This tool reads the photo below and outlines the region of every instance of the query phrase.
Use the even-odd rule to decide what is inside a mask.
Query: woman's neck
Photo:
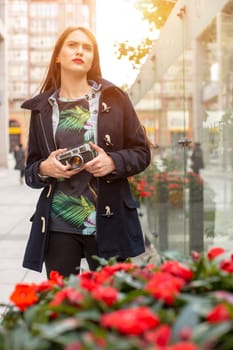
[[[77,79],[77,77],[73,77],[75,78],[63,79],[61,81],[61,86],[59,96],[65,98],[70,98],[74,99],[87,94],[91,91],[91,86],[89,85],[87,80],[85,76],[83,79]]]

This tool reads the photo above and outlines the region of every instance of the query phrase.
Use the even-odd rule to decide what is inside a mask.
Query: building
[[[7,167],[8,141],[8,131],[7,133],[8,125],[8,102],[7,79],[7,43],[6,20],[6,6],[5,2],[0,3],[0,130],[1,134],[0,141],[0,167]]]
[[[158,165],[161,172],[167,171],[171,174],[174,169],[179,176],[187,179],[187,175],[196,180],[196,191],[193,191],[193,181],[182,187],[182,206],[174,209],[169,202],[169,195],[174,194],[175,190],[169,192],[164,203],[158,201],[154,210],[154,216],[158,219],[150,231],[158,233],[159,239],[156,243],[161,250],[178,249],[185,253],[194,250],[201,251],[212,245],[217,245],[232,249],[233,235],[233,223],[232,219],[233,205],[233,50],[233,0],[211,0],[211,7],[209,0],[178,0],[161,31],[159,38],[155,42],[149,55],[130,90],[130,96],[138,112],[146,127],[151,140],[159,146],[155,152],[153,162]],[[203,153],[204,165],[199,174],[194,173],[191,156],[195,143],[200,143]]]
[[[20,106],[24,100],[34,95],[38,90],[45,73],[56,38],[63,29],[68,26],[80,25],[87,26],[95,32],[96,7],[95,0],[88,1],[84,0],[10,0],[7,2],[8,46],[9,111],[9,120],[10,152],[19,141],[26,146],[29,117],[26,112],[21,110]]]

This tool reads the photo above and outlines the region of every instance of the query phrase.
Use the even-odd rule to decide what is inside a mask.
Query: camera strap
[[[90,121],[92,125],[93,129],[94,138],[94,142],[96,145],[98,141],[97,138],[97,124],[99,109],[99,101],[101,93],[100,91],[94,91],[96,92],[91,92],[88,96],[89,107],[90,117]]]

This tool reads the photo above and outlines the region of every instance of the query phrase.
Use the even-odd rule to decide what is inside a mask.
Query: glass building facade
[[[155,146],[152,151],[153,158],[151,166],[138,179],[145,188],[141,194],[144,198],[141,207],[144,230],[149,242],[157,247],[160,251],[176,250],[189,254],[192,250],[201,251],[206,250],[211,246],[220,246],[230,249],[233,241],[233,25],[233,1],[211,1],[199,0],[177,1],[151,52],[129,93],[146,128],[148,136]]]

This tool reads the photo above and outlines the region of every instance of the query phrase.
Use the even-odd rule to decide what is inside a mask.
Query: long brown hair
[[[101,71],[99,54],[98,45],[95,37],[93,33],[88,29],[84,27],[78,26],[76,27],[69,27],[64,30],[57,40],[51,57],[46,76],[41,85],[40,92],[47,91],[51,89],[55,90],[61,86],[61,79],[60,64],[56,62],[56,58],[59,54],[64,42],[70,33],[74,31],[79,30],[86,34],[88,38],[92,41],[94,49],[94,55],[93,59],[92,66],[87,74],[87,80],[94,80],[98,81],[102,76]]]

